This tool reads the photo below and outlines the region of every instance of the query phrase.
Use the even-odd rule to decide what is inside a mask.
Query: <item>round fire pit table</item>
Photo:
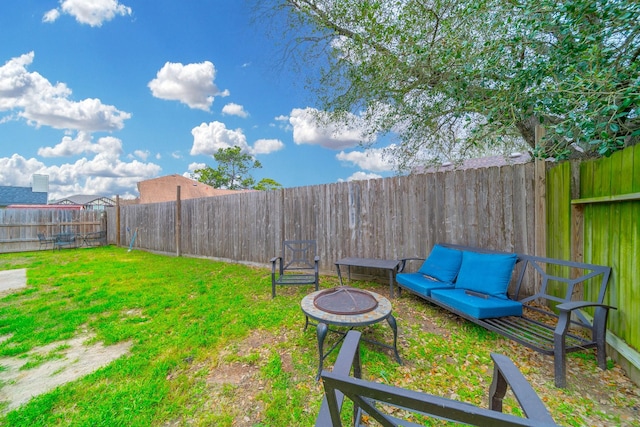
[[[386,320],[393,332],[393,346],[380,342],[363,338],[364,341],[393,350],[398,363],[402,364],[397,348],[397,324],[393,315],[390,301],[383,296],[374,292],[345,286],[340,286],[335,288],[317,291],[307,295],[301,300],[301,307],[305,317],[305,332],[309,324],[315,325],[310,320],[316,321],[316,327],[319,355],[319,365],[316,380],[320,378],[324,360],[342,341],[348,331],[356,327],[361,327],[371,325]],[[325,354],[323,349],[326,336],[329,331],[343,335]],[[341,327],[348,327],[347,332],[328,328],[330,325]]]

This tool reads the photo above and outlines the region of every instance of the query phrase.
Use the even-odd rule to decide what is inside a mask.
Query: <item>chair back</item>
[[[284,270],[299,270],[314,269],[314,260],[316,256],[317,248],[315,240],[283,240],[282,255],[284,266]]]

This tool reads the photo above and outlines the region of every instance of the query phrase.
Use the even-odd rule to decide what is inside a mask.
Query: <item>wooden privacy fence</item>
[[[640,144],[615,153],[611,157],[583,162],[563,163],[549,171],[547,183],[549,226],[547,252],[550,256],[612,266],[612,273],[606,302],[618,308],[609,313],[608,329],[612,332],[607,337],[608,343],[636,368],[636,380],[640,381],[640,287],[640,264],[637,259],[640,254]],[[587,299],[593,300],[594,296],[586,295]]]
[[[0,253],[28,251],[41,249],[38,234],[43,233],[48,237],[60,233],[66,233],[85,234],[104,229],[102,212],[95,210],[32,209],[0,209]]]
[[[334,261],[349,256],[395,259],[410,256],[425,256],[436,242],[447,242],[535,254],[534,165],[530,164],[448,172],[426,173],[400,177],[283,189],[274,191],[250,191],[246,193],[153,204],[120,206],[120,216],[109,214],[109,231],[118,228],[120,244],[128,246],[137,229],[134,246],[155,251],[232,260],[266,265],[269,259],[279,252],[283,239],[316,239],[321,260],[320,269],[326,272],[335,272]],[[110,233],[110,242],[119,237]]]

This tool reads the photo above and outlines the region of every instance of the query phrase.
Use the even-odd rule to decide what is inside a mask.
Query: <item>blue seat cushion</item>
[[[459,289],[466,289],[500,298],[507,299],[507,289],[509,285],[517,258],[517,254],[504,254],[480,253],[468,251],[463,251],[460,269],[455,285]]]
[[[403,287],[407,288],[416,293],[427,296],[430,296],[432,289],[453,289],[454,285],[450,282],[444,282],[438,281],[416,272],[417,273],[400,273],[396,275],[396,282]]]
[[[475,318],[480,319],[510,316],[522,316],[522,304],[516,301],[494,297],[487,295],[483,297],[470,294],[464,289],[435,289],[431,291],[431,298]]]
[[[460,269],[463,254],[460,250],[449,248],[436,244],[433,247],[431,252],[418,271],[418,272],[436,279],[442,282],[453,282],[456,278]]]

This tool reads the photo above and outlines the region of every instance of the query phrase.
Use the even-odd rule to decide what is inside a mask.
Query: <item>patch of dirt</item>
[[[261,331],[254,331],[251,335],[236,344],[232,345],[220,354],[217,361],[206,362],[189,367],[188,371],[199,371],[209,365],[206,381],[209,396],[205,405],[201,410],[216,414],[229,412],[229,408],[233,408],[235,416],[233,425],[239,427],[248,427],[255,426],[257,422],[263,418],[264,404],[257,397],[269,387],[268,382],[260,374],[260,369],[268,364],[280,343],[290,339],[288,330],[276,335]],[[278,353],[282,371],[294,374],[293,359],[289,353],[282,351]],[[187,420],[175,420],[164,425],[166,426],[183,425]],[[181,373],[176,372],[168,375],[168,381]]]
[[[26,269],[16,269],[14,270],[8,270],[0,271],[0,295],[4,293],[14,292],[18,290],[26,287]]]
[[[232,349],[234,353],[229,352],[221,358],[222,362],[211,370],[207,378],[207,383],[211,390],[211,406],[210,410],[214,411],[222,405],[231,404],[237,415],[233,426],[246,427],[255,425],[256,420],[263,419],[262,412],[264,408],[262,402],[254,398],[265,390],[265,381],[259,377],[260,367],[266,365],[278,343],[285,338],[281,336],[274,336],[263,331],[254,331],[251,335],[238,344],[237,348]],[[293,372],[291,356],[285,353],[280,353],[282,370],[286,372]],[[242,393],[228,394],[229,387],[236,389],[241,389]],[[225,363],[225,359],[234,361]]]
[[[4,413],[8,412],[28,402],[31,398],[50,391],[58,386],[75,380],[93,372],[128,353],[131,347],[131,342],[120,343],[110,346],[105,346],[100,342],[89,345],[84,344],[95,337],[89,333],[84,333],[76,337],[33,349],[27,353],[27,357],[13,358],[0,358],[0,364],[4,369],[0,371],[0,403],[7,403],[2,409]],[[29,362],[33,367],[26,366]]]

